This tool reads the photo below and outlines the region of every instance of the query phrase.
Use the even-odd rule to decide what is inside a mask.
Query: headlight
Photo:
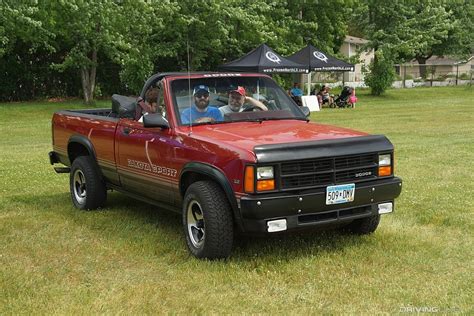
[[[379,159],[378,176],[390,176],[392,173],[391,154],[381,154],[380,156],[379,154]]]
[[[272,179],[274,178],[274,170],[272,166],[267,166],[265,167],[258,167],[257,170],[257,180],[261,180]]]
[[[255,193],[255,192],[270,191],[275,190],[274,170],[272,166],[259,167],[255,170],[254,166],[246,166],[244,176],[244,188],[245,192],[250,193]],[[256,175],[256,182],[255,179],[255,173]]]
[[[379,155],[379,166],[391,166],[391,155],[389,154],[381,154],[383,155]]]

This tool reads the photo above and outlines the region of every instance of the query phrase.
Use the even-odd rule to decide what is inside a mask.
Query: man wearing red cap
[[[219,108],[223,116],[228,113],[232,113],[241,112],[245,110],[244,103],[249,103],[250,107],[258,109],[263,111],[267,111],[268,109],[263,103],[251,97],[247,97],[245,89],[241,86],[238,86],[237,89],[230,91],[228,105]]]

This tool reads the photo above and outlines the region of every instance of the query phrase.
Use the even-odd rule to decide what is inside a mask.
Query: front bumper
[[[281,219],[286,219],[287,223],[287,230],[293,230],[316,226],[333,224],[339,222],[349,222],[355,219],[367,217],[378,214],[378,204],[392,201],[401,194],[402,180],[396,177],[392,178],[360,183],[356,183],[354,201],[349,203],[333,205],[326,205],[326,187],[310,190],[306,190],[300,194],[290,194],[286,193],[257,196],[248,196],[242,197],[240,201],[242,224],[244,232],[253,233],[267,232],[267,222],[272,220]]]

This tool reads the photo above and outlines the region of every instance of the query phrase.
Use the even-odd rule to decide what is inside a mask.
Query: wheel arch
[[[91,141],[86,137],[82,135],[74,135],[69,138],[67,149],[69,161],[71,165],[76,158],[80,156],[90,156],[97,162],[95,150],[93,145]]]
[[[234,218],[240,229],[242,227],[239,209],[234,193],[230,183],[224,173],[212,165],[198,162],[190,162],[185,165],[180,175],[179,186],[181,197],[184,197],[186,190],[192,183],[203,180],[210,180],[216,182],[223,190],[228,200],[233,212]]]

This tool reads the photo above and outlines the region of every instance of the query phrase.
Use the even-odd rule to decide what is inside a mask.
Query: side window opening
[[[157,84],[158,91],[157,106],[157,113],[161,113],[161,114],[165,119],[166,117],[166,108],[164,100],[164,96],[163,85],[161,81]]]

